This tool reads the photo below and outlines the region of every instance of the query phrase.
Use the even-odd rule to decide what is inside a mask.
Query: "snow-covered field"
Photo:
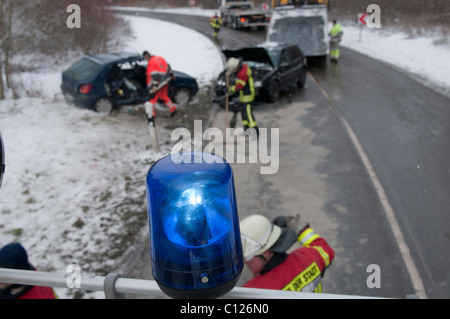
[[[5,143],[6,163],[6,172],[0,192],[0,246],[15,241],[21,242],[28,251],[30,260],[39,270],[64,272],[69,264],[76,263],[87,273],[103,275],[116,269],[127,250],[146,224],[145,177],[150,165],[162,156],[170,153],[169,145],[162,145],[160,154],[152,151],[144,113],[117,113],[110,116],[102,115],[66,104],[60,92],[61,71],[68,65],[64,65],[57,69],[31,74],[27,73],[16,75],[15,81],[22,81],[40,97],[0,100],[0,128]],[[194,76],[201,87],[211,83],[223,68],[223,61],[213,42],[198,33],[174,24],[137,17],[125,17],[131,24],[135,34],[123,50],[141,53],[145,50],[165,57],[174,69]],[[61,298],[68,298],[64,289],[57,291]],[[179,47],[183,48],[183,54],[179,54]],[[162,141],[168,137],[160,136]]]
[[[450,95],[450,63],[447,62],[450,51],[450,42],[442,43],[442,35],[436,32],[413,37],[404,32],[399,32],[386,27],[379,29],[370,29],[366,27],[361,28],[352,24],[348,25],[344,24],[344,36],[341,45],[376,59],[384,61],[406,71],[425,84],[438,89]]]
[[[64,102],[59,88],[62,71],[68,64],[31,74],[15,74],[15,81],[23,82],[36,97],[9,98],[0,102],[0,129],[4,138],[7,168],[0,194],[0,246],[15,241],[21,242],[28,250],[30,262],[41,270],[63,272],[70,263],[79,264],[84,272],[102,274],[117,270],[136,235],[146,228],[145,176],[151,164],[160,157],[170,152],[170,144],[164,144],[160,153],[152,152],[145,119],[137,114],[119,113],[108,116],[77,108]],[[344,36],[342,45],[385,61],[416,75],[425,81],[448,91],[450,87],[450,48],[449,44],[435,45],[436,37],[431,36],[411,38],[404,34],[386,30],[374,30],[364,29],[361,43],[359,39],[359,27],[344,24]],[[206,86],[214,80],[223,68],[223,62],[218,50],[210,39],[194,31],[172,24],[156,20],[126,16],[135,32],[123,50],[138,52],[145,50],[166,57],[173,68],[196,77],[200,86]],[[182,13],[213,16],[214,10],[183,10]],[[57,291],[61,298],[72,298],[64,288]]]

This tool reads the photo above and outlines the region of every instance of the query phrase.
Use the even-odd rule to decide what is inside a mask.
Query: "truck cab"
[[[270,13],[269,11],[256,8],[253,1],[245,0],[221,0],[219,9],[222,20],[224,26],[231,25],[235,29],[251,28],[255,27],[260,29],[264,29],[269,25],[270,19]]]

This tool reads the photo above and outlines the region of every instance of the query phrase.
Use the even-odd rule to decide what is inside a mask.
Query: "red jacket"
[[[312,229],[308,227],[300,233],[299,240],[302,246],[289,254],[286,260],[276,267],[266,273],[255,276],[242,286],[246,287],[270,289],[299,291],[308,292],[321,292],[321,280],[325,268],[329,266],[334,258],[334,251],[323,238],[319,237]]]
[[[56,295],[52,288],[50,287],[35,286],[22,295],[21,295],[16,299],[57,299]]]
[[[253,102],[255,98],[255,91],[254,82],[251,69],[247,64],[243,63],[241,68],[237,71],[235,84],[228,89],[232,92],[239,92],[239,96],[240,102],[248,103],[249,102]]]
[[[156,86],[170,75],[170,71],[171,71],[170,67],[164,59],[164,58],[157,56],[152,56],[148,62],[147,70],[146,71],[147,81],[147,85],[148,87],[151,82],[154,82],[152,84]]]

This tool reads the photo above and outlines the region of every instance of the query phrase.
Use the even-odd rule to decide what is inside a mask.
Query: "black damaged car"
[[[264,43],[258,46],[242,48],[237,50],[226,50],[222,51],[227,60],[232,57],[240,58],[252,68],[252,73],[258,97],[265,99],[270,102],[274,102],[278,100],[281,92],[295,85],[302,89],[305,86],[307,77],[307,66],[306,59],[298,45],[271,43]],[[222,108],[225,104],[224,96],[226,92],[226,69],[219,76],[215,87],[216,101]],[[235,78],[230,76],[230,84],[235,82]],[[230,102],[230,107],[236,103],[236,98]]]
[[[149,91],[146,85],[146,70],[147,62],[142,55],[136,53],[122,52],[111,53],[86,56],[76,62],[62,73],[62,80],[61,89],[66,100],[82,107],[88,108],[101,113],[109,113],[116,107],[122,105],[128,105],[144,103],[149,100],[150,96]],[[199,90],[196,79],[186,74],[180,72],[174,71],[175,79],[170,81],[168,95],[176,104],[182,107],[188,104],[191,99]]]

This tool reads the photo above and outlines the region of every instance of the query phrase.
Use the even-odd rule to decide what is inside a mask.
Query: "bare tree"
[[[117,44],[122,35],[131,33],[129,26],[121,19],[114,15],[108,6],[109,0],[77,0],[76,2],[81,8],[82,27],[72,29],[67,26],[67,19],[70,13],[67,13],[67,7],[75,1],[71,0],[0,0],[0,99],[5,98],[5,86],[11,88],[10,74],[14,71],[11,65],[12,58],[18,54],[39,54],[57,57],[62,57],[68,52],[80,51],[86,54],[98,53],[107,51]],[[29,64],[24,67],[31,69],[34,65]]]

